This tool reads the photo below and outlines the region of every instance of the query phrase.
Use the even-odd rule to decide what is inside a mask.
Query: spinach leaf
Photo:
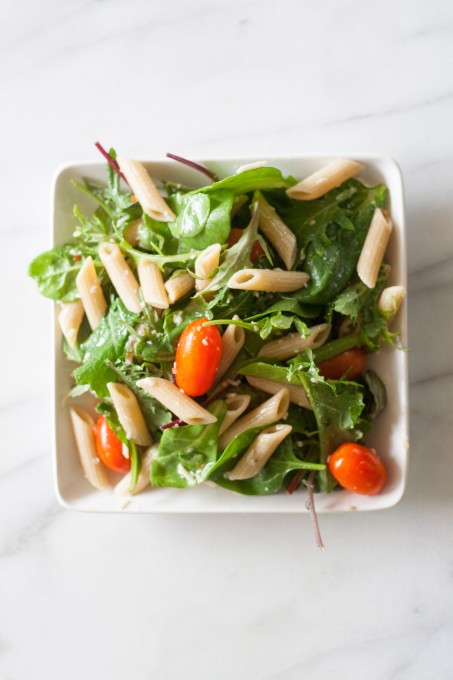
[[[207,222],[210,211],[210,202],[208,194],[197,193],[184,196],[182,204],[182,208],[175,222],[170,223],[169,227],[173,235],[178,238],[185,237],[192,237],[198,235],[204,228]]]
[[[87,384],[92,392],[101,398],[109,396],[107,383],[116,380],[116,374],[107,363],[109,361],[114,362],[123,355],[130,328],[139,317],[128,311],[119,298],[113,296],[108,311],[99,325],[81,346],[84,358],[84,363],[74,371],[74,376],[78,385]]]
[[[150,469],[151,485],[156,486],[168,486],[182,488],[193,486],[201,483],[207,479],[217,457],[218,434],[227,409],[226,404],[221,401],[216,401],[209,406],[208,410],[217,417],[217,421],[209,425],[198,425],[168,428],[163,432],[156,457],[152,461]]]
[[[295,201],[278,195],[273,199],[278,202],[276,207],[283,220],[295,232],[299,247],[305,251],[304,269],[311,276],[308,285],[293,295],[298,301],[325,305],[343,290],[354,272],[375,208],[386,206],[388,191],[384,185],[369,188],[352,179],[344,185],[313,201]]]
[[[236,174],[214,183],[197,191],[201,191],[210,194],[222,189],[232,191],[236,195],[245,194],[257,190],[266,190],[291,186],[296,182],[291,178],[285,179],[280,170],[270,167],[262,167],[260,168],[252,169]]]
[[[233,191],[218,190],[203,198],[197,193],[187,194],[182,198],[180,205],[176,208],[178,216],[176,222],[168,224],[170,229],[175,236],[178,230],[181,234],[178,243],[178,250],[182,253],[195,249],[202,250],[215,243],[225,244],[231,228],[230,215],[234,197]],[[199,209],[198,221],[192,220],[192,225],[188,232],[184,234],[183,229],[189,221],[187,216],[182,218],[182,223],[178,225],[179,216],[184,213],[186,205],[191,205],[193,200]],[[209,203],[209,213],[206,218],[206,208]]]
[[[80,258],[79,249],[74,245],[65,245],[63,246],[58,246],[37,256],[29,265],[28,274],[36,281],[40,293],[48,298],[62,302],[69,302],[74,301],[79,298],[79,294],[75,281],[77,275],[80,270],[82,263],[81,259],[74,259],[76,256]]]
[[[365,395],[365,400],[366,406],[362,415],[372,420],[374,419],[384,410],[387,403],[387,392],[384,384],[377,374],[373,370],[368,370],[364,372],[363,376],[366,388]]]
[[[234,467],[236,461],[232,458],[223,468],[219,469],[211,475],[211,479],[220,486],[236,492],[248,495],[267,495],[276,493],[282,489],[286,475],[293,470],[317,470],[321,472],[325,471],[325,465],[303,461],[296,456],[293,449],[292,439],[289,435],[278,447],[262,470],[255,476],[249,479],[243,480],[229,480],[223,474]]]

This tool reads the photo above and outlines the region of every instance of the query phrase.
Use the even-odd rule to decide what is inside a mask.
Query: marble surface
[[[0,243],[3,256],[2,276],[0,507],[0,680],[122,678],[270,680],[335,677],[347,680],[446,680],[452,677],[453,618],[452,455],[452,230],[453,6],[449,0],[364,2],[359,0],[298,1],[118,0],[4,0],[0,6],[1,187]],[[59,163],[96,157],[92,144],[97,138],[134,156],[155,157],[170,151],[191,157],[299,152],[373,152],[390,154],[401,163],[406,187],[408,232],[411,449],[408,488],[402,503],[389,511],[321,517],[326,552],[316,550],[308,516],[104,516],[67,512],[56,504],[52,485],[50,446],[50,308],[25,275],[28,260],[49,245],[50,181]]]

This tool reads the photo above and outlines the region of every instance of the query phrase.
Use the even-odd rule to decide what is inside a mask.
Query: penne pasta
[[[195,283],[193,276],[186,271],[184,272],[180,272],[168,279],[165,283],[165,288],[166,288],[170,305],[186,295],[193,289]]]
[[[251,428],[275,422],[286,417],[289,404],[289,391],[286,387],[282,387],[276,394],[256,408],[233,423],[222,435],[219,439],[219,445],[221,449],[226,448],[231,441],[240,433]]]
[[[127,438],[132,440],[137,444],[141,446],[151,446],[152,439],[136,398],[131,389],[125,385],[120,383],[108,382],[107,386],[120,422],[125,432]]]
[[[250,395],[240,394],[230,394],[224,399],[227,406],[227,411],[219,431],[219,436],[224,432],[239,418],[249,405],[250,401]]]
[[[105,471],[105,469],[97,454],[94,438],[93,430],[94,422],[90,415],[81,409],[73,407],[71,407],[70,414],[79,455],[83,470],[87,479],[92,486],[98,489],[105,489],[110,487]]]
[[[58,315],[58,321],[63,334],[70,346],[74,348],[77,344],[77,336],[84,314],[84,308],[81,300],[67,303],[61,303]]]
[[[130,246],[136,247],[139,243],[139,228],[143,223],[143,219],[136,219],[128,225],[124,231],[124,238]]]
[[[136,384],[160,402],[180,419],[190,425],[200,425],[209,424],[217,421],[216,417],[200,405],[190,397],[181,392],[176,385],[165,379],[161,378],[145,378],[138,381]]]
[[[144,301],[150,305],[157,309],[165,309],[169,307],[169,302],[167,290],[165,287],[161,271],[155,263],[149,260],[141,259],[137,266],[137,270]]]
[[[213,384],[216,385],[233,362],[245,342],[245,333],[243,328],[233,324],[227,325],[227,327],[222,337],[222,352],[215,379]],[[240,318],[237,315],[233,316],[233,320],[237,320]]]
[[[393,226],[391,220],[386,218],[381,209],[377,208],[374,212],[371,222],[357,265],[357,272],[360,278],[365,285],[370,288],[374,288],[376,283],[380,267],[387,245]]]
[[[169,222],[176,220],[175,215],[165,201],[148,172],[142,163],[132,159],[122,157],[116,159],[120,168],[142,208],[144,212],[157,221]]]
[[[382,292],[377,302],[377,308],[383,313],[388,316],[389,320],[393,318],[397,313],[406,295],[406,289],[402,286],[397,285],[385,288]]]
[[[98,249],[100,258],[117,293],[128,310],[135,313],[140,313],[142,309],[138,295],[139,285],[124,257],[118,245],[111,243],[105,242],[100,244]]]
[[[131,491],[130,487],[131,483],[131,472],[127,473],[116,485],[114,488],[114,493],[121,496],[136,495],[145,489],[150,483],[150,465],[158,450],[158,445],[156,444],[149,448],[143,455],[141,469],[135,486]]]
[[[95,330],[101,321],[107,309],[107,305],[95,267],[91,256],[88,256],[84,262],[76,278],[76,285],[89,323],[92,330]]]
[[[271,394],[275,394],[285,387],[289,390],[289,398],[292,403],[312,411],[312,408],[305,390],[302,386],[298,386],[287,383],[281,383],[277,381],[259,377],[246,375],[246,378],[248,383],[255,388]]]
[[[309,328],[310,334],[304,338],[299,332],[290,333],[277,339],[265,344],[257,355],[261,357],[271,357],[278,360],[282,360],[290,358],[310,348],[314,349],[324,344],[330,333],[331,328],[330,324],[324,323]]]
[[[248,479],[257,475],[266,464],[279,445],[290,433],[292,429],[291,425],[281,424],[275,424],[260,432],[245,453],[230,472],[225,473],[225,477],[231,480],[241,480]]]
[[[221,245],[217,243],[214,243],[201,252],[195,261],[195,287],[197,291],[203,290],[208,284],[219,264]]]
[[[310,200],[317,199],[356,175],[364,169],[363,165],[355,161],[341,159],[333,161],[292,187],[286,190],[287,195],[292,199],[301,200]]]
[[[299,289],[305,286],[309,280],[309,276],[306,272],[286,271],[275,269],[243,269],[236,272],[228,281],[228,287],[233,289],[269,292],[291,292]]]
[[[288,270],[292,269],[295,262],[297,247],[296,235],[291,231],[281,219],[274,208],[271,206],[260,192],[256,192],[255,197],[259,205],[259,228],[275,248],[285,264]]]

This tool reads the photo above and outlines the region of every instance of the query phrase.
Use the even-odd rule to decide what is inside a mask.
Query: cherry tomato
[[[186,394],[190,396],[199,396],[205,394],[213,384],[222,352],[222,345],[221,336],[216,326],[202,327],[208,319],[202,318],[190,323],[183,332],[180,338],[176,352],[175,371],[174,370],[177,385]]]
[[[365,368],[366,358],[365,352],[360,348],[355,348],[346,351],[318,364],[320,375],[327,379],[334,380],[340,379],[344,376],[349,380],[353,380],[361,374]]]
[[[331,455],[328,460],[328,466],[331,473],[340,485],[346,489],[355,493],[365,495],[376,495],[382,490],[386,482],[387,476],[386,470],[382,462],[375,451],[355,443],[347,442],[338,447]]]
[[[99,457],[108,468],[117,472],[127,473],[131,467],[131,463],[130,458],[126,458],[123,454],[123,445],[114,432],[109,426],[105,416],[101,415],[98,420],[93,429],[96,449]]]
[[[258,260],[263,257],[265,253],[258,240],[256,240],[253,245],[251,250],[250,259],[252,263],[256,262]],[[243,233],[243,229],[233,227],[230,232],[227,243],[229,249],[239,241]]]

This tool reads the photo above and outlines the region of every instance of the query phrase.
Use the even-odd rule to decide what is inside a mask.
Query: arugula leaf
[[[178,245],[178,241],[172,235],[167,223],[152,219],[148,214],[143,214],[143,221],[139,224],[138,233],[138,242],[140,247],[146,250],[157,252],[159,256],[169,255],[173,255],[177,253]]]
[[[214,183],[197,191],[211,194],[220,189],[226,189],[233,192],[236,195],[245,194],[257,190],[268,190],[282,187],[286,188],[293,185],[296,182],[291,178],[284,178],[280,170],[270,167],[262,167],[249,170],[236,174]]]
[[[185,327],[195,319],[204,317],[211,318],[212,314],[207,308],[207,304],[204,299],[200,297],[191,300],[187,303],[180,303],[166,310],[160,319],[152,326],[148,324],[147,332],[138,343],[135,349],[136,356],[146,361],[160,362],[173,360],[175,353],[175,345]]]
[[[363,282],[359,281],[349,286],[333,301],[331,308],[335,311],[350,318],[354,324],[360,320],[360,335],[362,344],[366,344],[371,351],[377,351],[382,341],[390,341],[391,337],[388,331],[388,320],[379,311],[377,303],[381,293],[386,284],[388,276],[386,269],[382,266],[375,287],[370,289]]]
[[[163,432],[156,457],[152,461],[150,469],[151,485],[156,486],[167,486],[183,488],[199,484],[207,479],[217,457],[218,437],[219,431],[227,409],[226,404],[219,400],[214,402],[209,406],[208,410],[217,417],[217,421],[209,425],[199,425],[168,428]]]
[[[129,327],[137,321],[138,316],[128,311],[119,298],[113,297],[107,313],[103,318],[100,324],[80,347],[84,357],[84,363],[74,371],[74,376],[78,385],[87,384],[92,392],[101,398],[109,396],[107,383],[116,380],[116,374],[107,363],[109,361],[113,362],[122,357],[129,334]]]
[[[71,302],[79,299],[79,293],[75,281],[82,264],[82,259],[74,260],[75,256],[80,257],[80,252],[77,246],[69,244],[70,245],[58,246],[39,255],[31,262],[28,269],[28,274],[36,281],[40,293],[48,298],[62,302]]]
[[[310,357],[310,352],[304,354],[309,357],[308,361],[293,360],[294,377],[298,378],[306,391],[318,425],[320,448],[320,462],[326,463],[329,455],[342,443],[348,441],[358,441],[363,437],[363,432],[356,428],[365,405],[363,399],[363,387],[356,383],[345,381],[332,381],[320,379],[318,372]],[[318,477],[321,492],[330,492],[336,485],[336,481],[326,468]],[[307,369],[307,363],[311,365]]]
[[[250,258],[250,254],[257,235],[258,225],[259,208],[256,202],[254,206],[251,220],[248,227],[244,230],[239,241],[230,248],[227,249],[225,257],[216,274],[210,281],[208,285],[198,295],[200,296],[210,291],[215,291],[227,285],[230,278],[238,270],[249,267],[251,263]]]
[[[223,474],[233,467],[236,461],[231,458],[226,465],[212,474],[210,478],[218,485],[236,492],[248,495],[267,495],[276,493],[282,489],[286,475],[293,470],[317,470],[321,472],[325,471],[325,464],[307,462],[300,459],[294,454],[292,440],[289,435],[278,447],[262,470],[254,477],[244,480],[229,480]],[[244,449],[248,447],[249,443]]]
[[[170,412],[157,400],[137,385],[137,381],[143,378],[152,376],[162,377],[162,372],[156,369],[152,372],[144,366],[139,366],[136,364],[126,364],[124,361],[118,360],[114,363],[108,361],[107,364],[115,373],[132,391],[136,397],[148,428],[155,437],[160,436],[160,427],[170,421],[172,417]]]

